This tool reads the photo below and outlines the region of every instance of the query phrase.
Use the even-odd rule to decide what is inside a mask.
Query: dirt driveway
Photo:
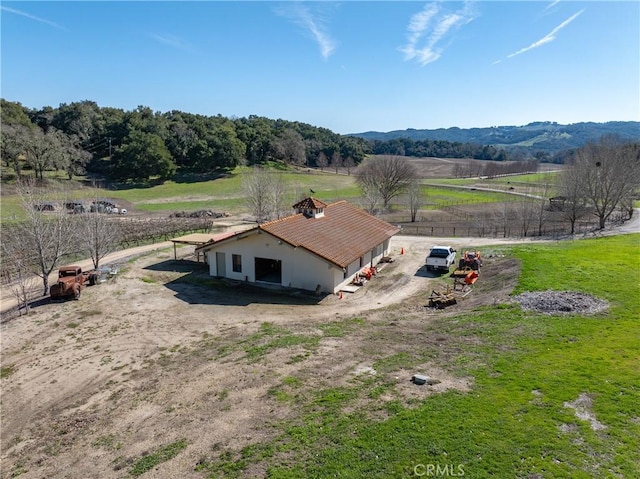
[[[236,450],[274,435],[269,423],[295,415],[291,407],[275,399],[272,391],[292,376],[305,387],[314,388],[348,384],[356,374],[372,371],[374,361],[415,346],[416,333],[431,318],[448,313],[424,308],[431,289],[448,280],[426,272],[422,263],[432,244],[452,244],[461,251],[469,247],[480,248],[487,259],[477,289],[453,308],[461,309],[484,302],[505,301],[517,276],[518,264],[500,256],[501,242],[496,240],[468,241],[397,236],[391,241],[395,262],[386,265],[375,278],[355,293],[318,298],[312,294],[293,294],[218,283],[209,277],[204,266],[185,261],[174,261],[172,248],[151,252],[129,263],[120,275],[108,283],[87,288],[79,301],[43,302],[28,315],[2,324],[2,478],[21,473],[21,477],[45,478],[128,477],[131,464],[164,444],[186,438],[187,445],[183,453],[146,473],[145,477],[204,477],[193,466],[216,450]],[[385,380],[397,379],[396,397],[423,395],[452,388],[467,390],[473,379],[451,376],[442,364],[427,365],[442,381],[431,389],[408,388],[405,371],[384,371]]]

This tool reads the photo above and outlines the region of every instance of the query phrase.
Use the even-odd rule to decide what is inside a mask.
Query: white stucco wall
[[[315,291],[318,284],[323,292],[334,292],[334,270],[338,269],[341,280],[344,274],[341,269],[321,259],[302,248],[295,248],[266,233],[251,232],[246,235],[240,235],[238,239],[232,239],[224,242],[208,251],[207,254],[210,272],[210,276],[220,276],[217,271],[216,252],[225,252],[225,277],[236,280],[243,281],[255,282],[255,257],[281,261],[282,286],[298,288]],[[233,272],[232,260],[232,254],[242,255],[242,272]]]
[[[359,273],[363,268],[377,265],[382,257],[388,255],[390,251],[390,238],[383,243],[377,246],[372,250],[366,253],[363,257],[356,260],[347,267],[347,275],[345,279],[343,272],[337,273],[334,278],[335,282],[335,286],[333,292],[336,293],[344,286],[351,283],[358,272]]]
[[[313,291],[320,285],[321,291],[327,293],[337,293],[341,287],[351,282],[356,274],[364,268],[370,266],[373,257],[373,265],[377,264],[382,256],[388,254],[389,240],[363,256],[362,261],[358,258],[348,266],[346,276],[342,269],[314,255],[303,248],[294,248],[267,233],[253,231],[223,242],[206,252],[211,276],[222,276],[217,272],[216,252],[225,252],[225,260],[226,278],[243,281],[255,282],[255,257],[281,260],[282,286],[297,288]],[[233,272],[232,260],[232,254],[242,255],[242,272]]]

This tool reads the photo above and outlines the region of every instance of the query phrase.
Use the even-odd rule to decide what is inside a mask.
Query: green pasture
[[[443,336],[455,339],[448,347],[404,349],[398,342],[398,353],[384,356],[372,346],[368,354],[379,374],[355,379],[345,385],[318,384],[301,390],[304,381],[292,375],[271,392],[274,399],[291,405],[295,417],[272,424],[279,433],[276,439],[256,443],[241,450],[225,450],[215,459],[200,462],[196,469],[207,473],[207,477],[242,477],[262,464],[269,478],[354,478],[425,477],[428,470],[449,471],[443,475],[481,478],[601,478],[640,477],[640,331],[640,283],[630,267],[640,260],[640,234],[569,242],[503,247],[500,254],[517,258],[523,266],[514,294],[526,291],[567,290],[587,293],[610,302],[609,310],[594,315],[576,314],[544,314],[523,311],[516,303],[479,307],[460,316],[445,316],[426,322],[414,332],[423,337]],[[395,381],[385,378],[385,371],[412,371],[425,362],[436,362],[461,377],[472,377],[473,383],[469,392],[450,391],[404,402],[397,394]],[[380,341],[387,330],[360,320],[343,333],[348,337],[354,330]],[[586,410],[597,420],[597,428],[567,405],[579,398],[587,398]],[[379,325],[398,320],[391,309]]]
[[[454,204],[486,203],[510,201],[514,200],[514,196],[507,193],[503,193],[486,191],[443,187],[428,186],[424,189],[426,194],[425,203],[426,207],[439,207]]]
[[[18,219],[23,217],[24,213],[18,197],[14,196],[10,196],[2,195],[0,198],[0,217],[1,221],[9,221],[14,219]]]
[[[246,212],[247,208],[242,193],[242,175],[249,169],[239,168],[231,173],[218,178],[201,181],[169,181],[160,185],[145,187],[124,187],[120,189],[102,189],[83,187],[76,181],[71,182],[62,178],[58,179],[69,199],[84,199],[89,201],[93,198],[106,197],[132,202],[133,208],[143,211],[159,212],[193,211],[203,209],[212,209],[216,211],[228,211],[235,214]],[[280,171],[288,190],[288,199],[292,204],[301,198],[310,195],[327,202],[344,199],[356,201],[361,197],[353,176],[337,175],[328,169],[323,172],[313,171]],[[471,203],[486,203],[507,200],[511,198],[506,194],[448,188],[424,187],[427,207],[435,208],[452,204]],[[15,195],[1,195],[0,200],[0,210],[2,221],[8,221],[24,217],[19,198]],[[400,200],[396,198],[395,203],[400,206]]]
[[[497,177],[489,180],[483,180],[493,183],[498,184],[521,183],[537,184],[542,185],[555,179],[558,173],[556,172],[541,172],[537,173],[533,173],[520,175]]]
[[[521,185],[543,186],[550,181],[553,182],[558,173],[554,172],[543,173],[535,173],[507,176],[503,176],[489,179],[485,178],[443,178],[427,179],[428,183],[447,185],[478,186],[491,187],[500,189],[504,189],[510,185],[516,184]]]
[[[473,186],[480,181],[476,178],[431,178],[423,180],[431,184],[454,185],[469,186]]]

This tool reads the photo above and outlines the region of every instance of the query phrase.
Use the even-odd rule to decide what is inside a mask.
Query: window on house
[[[241,255],[236,254],[232,254],[232,266],[233,272],[237,272],[238,273],[242,272],[242,264]]]

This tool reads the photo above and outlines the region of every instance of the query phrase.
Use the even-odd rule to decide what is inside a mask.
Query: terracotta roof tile
[[[310,209],[315,208],[315,209],[327,207],[327,204],[317,199],[312,197],[308,197],[293,206],[294,209]]]
[[[259,228],[284,241],[296,247],[302,247],[327,260],[341,267],[345,267],[362,256],[400,231],[397,227],[375,217],[345,201],[341,201],[324,206],[324,216],[315,218],[297,214],[277,220],[261,224]]]

